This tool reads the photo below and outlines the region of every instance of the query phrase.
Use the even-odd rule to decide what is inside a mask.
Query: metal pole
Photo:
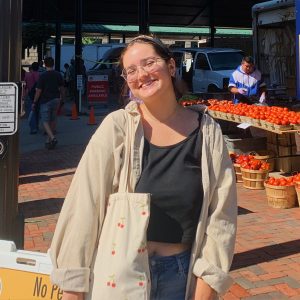
[[[210,46],[213,47],[214,47],[215,32],[216,30],[215,31],[214,12],[214,0],[210,0],[209,5],[209,16],[210,22]]]
[[[139,12],[139,33],[142,34],[149,34],[149,0],[139,0],[139,4],[138,8]]]
[[[295,1],[296,5],[296,67],[296,90],[297,92],[296,97],[299,102],[300,99],[300,40],[299,42],[300,36],[300,1]]]
[[[61,21],[59,20],[57,20],[56,25],[56,29],[55,46],[55,70],[60,72],[61,70],[60,63],[61,65]]]
[[[82,62],[80,62],[82,55],[82,0],[76,0],[76,4],[75,11],[76,9],[75,30],[75,82],[76,88],[75,95],[76,95],[75,99],[76,107],[78,112],[82,112],[81,111],[79,96],[81,93],[81,91],[78,91],[77,86],[77,75],[82,75],[80,64]]]
[[[18,133],[10,136],[1,136],[0,139],[7,149],[6,154],[0,160],[0,239],[14,240],[18,248],[23,248],[24,240],[24,220],[18,211],[18,195],[19,145]],[[0,0],[0,9],[1,13],[0,24],[0,82],[19,82],[20,80],[22,39],[21,35],[22,29],[22,0]]]

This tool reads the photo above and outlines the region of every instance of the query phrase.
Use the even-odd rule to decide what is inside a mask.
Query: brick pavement
[[[239,206],[238,231],[234,261],[232,267],[231,273],[235,283],[222,299],[229,300],[245,299],[249,300],[260,299],[264,300],[273,299],[279,300],[284,299],[300,299],[300,211],[299,207],[286,210],[282,209],[275,209],[268,207],[264,190],[249,190],[244,188],[238,183],[238,202]],[[46,252],[49,247],[63,200],[81,155],[84,149],[83,145],[60,146],[55,151],[38,150],[20,155],[20,166],[19,206],[25,217],[25,249],[30,250]]]

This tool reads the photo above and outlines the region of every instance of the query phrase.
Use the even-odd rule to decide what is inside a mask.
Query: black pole
[[[82,75],[80,66],[80,62],[82,55],[82,0],[76,0],[76,5],[75,9],[76,13],[75,26],[75,90],[75,96],[76,94],[75,100],[77,111],[78,113],[79,111],[79,93],[77,89],[77,75]]]
[[[17,134],[6,136],[0,136],[0,140],[6,149],[6,154],[0,158],[0,239],[14,240],[18,248],[23,248],[24,240],[24,219],[18,211],[18,185],[19,157],[19,145],[18,132]],[[22,41],[22,0],[0,0],[0,9],[1,13],[0,24],[0,82],[20,82],[21,61]]]
[[[138,11],[139,9],[139,33],[142,34],[149,34],[149,0],[139,0]]]
[[[210,0],[209,5],[209,14],[210,30],[210,46],[213,47],[214,47],[215,33],[216,29],[215,31],[214,9],[214,0]]]
[[[57,20],[56,25],[56,29],[55,46],[55,70],[59,71],[61,70],[60,66],[61,60],[61,21],[59,20]]]

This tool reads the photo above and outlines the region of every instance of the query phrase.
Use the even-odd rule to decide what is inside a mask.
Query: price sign
[[[13,135],[17,131],[18,113],[18,86],[14,83],[0,83],[0,136]]]

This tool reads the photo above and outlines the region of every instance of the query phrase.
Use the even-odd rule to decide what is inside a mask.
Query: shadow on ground
[[[19,178],[19,183],[20,185],[25,184],[35,183],[48,181],[52,178],[61,177],[63,176],[74,175],[74,171],[70,172],[63,172],[59,174],[55,174],[48,176],[50,175],[34,175],[30,176],[22,177]]]
[[[56,171],[65,169],[76,168],[83,153],[85,149],[86,145],[73,145],[71,146],[66,146],[58,147],[53,150],[37,150],[30,153],[26,153],[21,155],[20,160],[20,176],[25,175],[37,173],[43,173]]]
[[[295,254],[299,254],[300,244],[300,239],[295,240],[278,244],[271,245],[251,250],[240,253],[234,255],[233,263],[231,269],[231,271],[250,266],[255,265],[262,263],[271,261]]]
[[[48,198],[48,199],[32,201],[23,203],[19,203],[18,207],[21,214],[23,214],[24,218],[32,218],[41,217],[46,215],[50,215],[60,213],[61,209],[64,199],[62,198]]]

